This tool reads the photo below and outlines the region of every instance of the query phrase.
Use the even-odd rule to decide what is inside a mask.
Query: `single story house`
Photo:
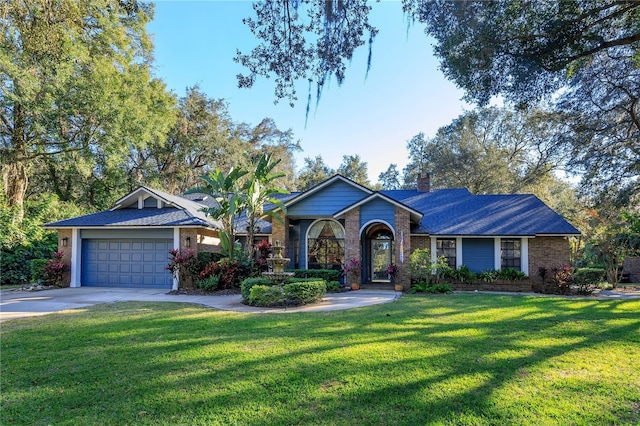
[[[408,265],[412,250],[429,247],[433,258],[444,254],[452,267],[465,265],[474,271],[497,270],[509,267],[520,270],[535,279],[539,267],[550,268],[569,263],[569,238],[581,234],[577,229],[533,195],[474,195],[465,189],[431,189],[429,176],[419,176],[416,189],[374,191],[340,175],[335,175],[306,191],[287,195],[281,198],[287,210],[275,211],[283,220],[260,220],[255,240],[267,239],[285,246],[284,256],[290,259],[289,268],[310,269],[317,268],[342,269],[347,260],[356,259],[362,263],[361,283],[390,283],[387,269],[391,263],[397,266],[396,282],[408,289],[410,285]],[[70,272],[68,279],[71,286],[108,286],[176,288],[178,284],[166,269],[170,250],[174,248],[215,251],[220,249],[218,235],[219,223],[205,216],[201,210],[212,200],[192,194],[188,199],[145,187],[141,187],[119,200],[111,210],[46,224],[47,228],[58,230],[60,249],[64,251]],[[239,220],[238,233],[246,242],[246,222]]]

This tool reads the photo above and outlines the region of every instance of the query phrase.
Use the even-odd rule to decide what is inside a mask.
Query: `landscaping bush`
[[[273,284],[272,280],[262,277],[253,277],[251,278],[247,278],[241,282],[241,291],[242,297],[244,301],[248,301],[251,288],[256,285],[260,285],[269,286]]]
[[[295,282],[284,285],[284,294],[288,303],[295,304],[305,304],[314,303],[321,300],[326,293],[326,285],[325,281],[319,280],[309,282]]]
[[[305,304],[317,302],[326,294],[326,283],[321,280],[316,280],[301,279],[288,283],[283,286],[273,284],[269,279],[260,277],[245,279],[242,283],[241,290],[244,303],[255,306],[272,307],[276,306]]]
[[[223,289],[236,288],[240,287],[242,281],[250,276],[251,272],[251,267],[247,263],[236,261],[238,260],[231,261],[227,259],[223,259],[217,264],[220,268],[218,273],[215,275],[219,275],[220,279],[219,287]]]
[[[66,270],[66,266],[62,260],[64,253],[65,252],[59,251],[54,253],[54,258],[49,260],[45,266],[44,271],[45,278],[45,282],[49,285],[53,285],[60,286],[62,283],[64,271]]]
[[[220,281],[219,276],[215,275],[211,275],[203,280],[198,280],[197,284],[199,288],[200,288],[207,291],[213,291],[217,289]]]
[[[251,287],[246,303],[250,305],[268,307],[281,305],[284,301],[284,296],[282,287],[269,285],[255,285]]]
[[[443,283],[441,284],[436,284],[428,287],[427,289],[427,293],[448,293],[452,292],[452,287],[448,284]]]
[[[339,292],[340,288],[340,282],[338,281],[330,281],[326,283],[326,286],[327,292]]]
[[[476,274],[470,270],[468,266],[462,264],[460,267],[451,271],[448,275],[449,275],[460,283],[463,284],[472,284],[476,278]]]
[[[45,269],[49,260],[47,259],[30,259],[30,275],[32,283],[37,283],[45,280]]]
[[[198,268],[201,270],[207,265],[211,263],[215,263],[220,261],[224,256],[220,253],[216,253],[203,251],[197,252],[197,260]]]
[[[289,272],[294,272],[294,277],[299,278],[318,278],[323,280],[327,282],[334,281],[339,281],[342,271],[338,270],[326,269],[293,269]]]
[[[487,283],[492,283],[496,281],[497,277],[497,271],[493,270],[487,270],[481,272],[477,274],[477,278],[481,281]]]
[[[510,267],[510,268],[503,269],[496,271],[496,278],[498,279],[507,280],[513,282],[519,280],[523,280],[528,278],[526,274],[523,272]]]
[[[606,277],[606,273],[605,269],[597,268],[577,268],[574,273],[573,277],[575,284],[591,284],[596,285],[601,282],[605,281]]]
[[[431,285],[428,283],[417,283],[412,285],[408,293],[416,294],[414,293],[447,293],[452,292],[452,287],[448,284],[442,283],[444,284],[435,284]]]

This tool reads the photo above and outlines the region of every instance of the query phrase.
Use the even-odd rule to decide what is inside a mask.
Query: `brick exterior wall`
[[[549,269],[563,265],[570,265],[570,248],[568,239],[561,237],[536,237],[528,240],[529,254],[529,276],[531,281],[536,282],[542,282],[538,274],[538,268],[543,267]]]
[[[180,231],[180,244],[179,246],[181,250],[187,250],[187,249],[196,251],[197,254],[198,250],[198,229],[186,228],[181,228]],[[187,237],[190,237],[190,247],[187,247]]]
[[[345,263],[350,259],[355,258],[362,261],[360,234],[360,209],[357,207],[347,212],[345,216]],[[358,279],[362,280],[362,273]],[[351,277],[347,277],[348,280],[351,280]]]
[[[430,237],[428,236],[415,236],[415,235],[411,237],[411,248],[410,246],[411,252],[412,252],[418,249],[430,249]]]
[[[274,244],[278,241],[280,241],[280,245],[286,246],[289,242],[289,219],[281,212],[277,213],[285,220],[281,221],[275,218],[271,218],[271,243]]]
[[[409,212],[396,206],[394,214],[395,232],[395,247],[394,262],[398,267],[398,271],[395,278],[396,280],[396,284],[402,285],[404,291],[408,291],[410,288],[410,279],[408,269],[410,257],[413,242],[410,233],[410,217]],[[401,249],[404,261],[400,263],[400,257]],[[403,243],[401,248],[400,240],[402,236],[403,240]]]
[[[62,260],[65,265],[65,270],[63,275],[63,279],[61,285],[64,287],[69,287],[71,279],[71,256],[73,248],[72,230],[68,229],[58,229],[58,251],[62,251],[64,254]],[[63,238],[67,238],[67,245],[65,248],[63,245]]]

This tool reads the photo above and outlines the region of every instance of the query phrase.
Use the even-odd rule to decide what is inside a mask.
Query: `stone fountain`
[[[290,258],[285,258],[281,255],[285,247],[280,245],[280,241],[276,241],[274,246],[272,247],[273,253],[270,257],[266,259],[267,263],[269,266],[269,271],[261,273],[262,275],[277,284],[281,284],[288,278],[295,274],[292,272],[284,272],[284,266],[290,262]]]

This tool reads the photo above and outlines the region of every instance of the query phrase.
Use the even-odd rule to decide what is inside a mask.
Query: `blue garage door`
[[[168,264],[169,252],[172,248],[172,240],[158,239],[149,240],[135,239],[126,240],[120,239],[82,239],[82,286],[122,287],[139,288],[159,288],[168,289],[172,288],[172,275],[166,268]]]

